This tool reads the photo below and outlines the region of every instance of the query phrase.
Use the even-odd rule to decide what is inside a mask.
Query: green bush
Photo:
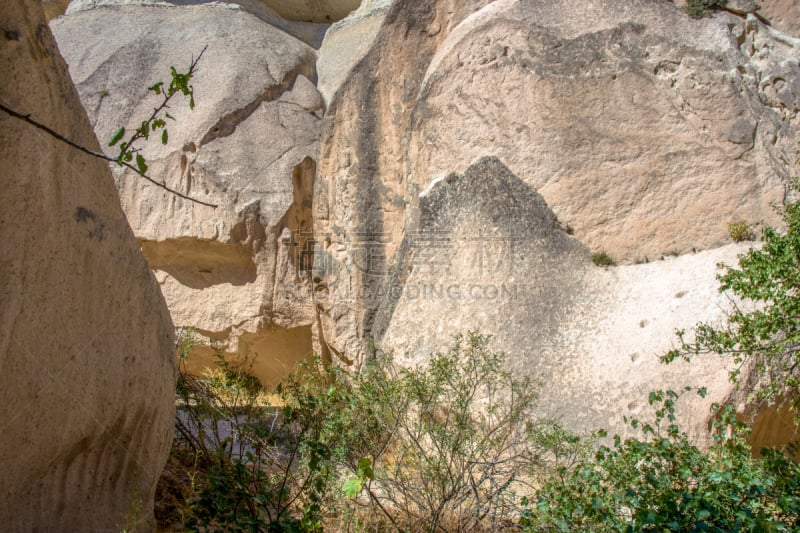
[[[599,251],[601,252],[596,252],[592,254],[592,260],[595,265],[600,266],[613,266],[615,263],[612,257],[604,251]]]
[[[328,369],[323,389],[306,375],[292,381],[282,390],[289,409],[316,413],[330,424],[325,444],[335,443],[340,450],[331,456],[341,462],[334,468],[343,474],[336,514],[341,517],[370,516],[369,522],[380,524],[381,530],[414,531],[480,531],[511,524],[516,511],[516,491],[524,489],[524,481],[541,450],[532,437],[535,397],[528,379],[518,379],[504,369],[504,355],[490,350],[488,337],[472,333],[457,337],[448,352],[434,354],[425,367],[397,369],[389,355],[377,355],[360,374],[349,377]],[[339,523],[335,530],[348,530],[359,521]]]
[[[727,4],[727,0],[689,0],[685,9],[688,14],[693,17],[699,17],[706,16],[711,10],[724,8]]]
[[[358,375],[317,363],[304,365],[278,389],[282,404],[279,413],[259,403],[259,388],[245,371],[221,360],[219,370],[199,379],[182,371],[178,389],[179,416],[174,457],[182,458],[184,483],[180,505],[183,525],[193,531],[318,531],[327,525],[330,530],[347,531],[365,528],[402,531],[478,531],[513,525],[518,509],[518,497],[527,491],[531,474],[544,449],[533,424],[535,395],[528,379],[518,379],[504,369],[504,355],[490,350],[488,337],[473,333],[456,337],[449,351],[432,355],[428,365],[415,368],[396,368],[390,355],[377,354]]]
[[[740,242],[754,240],[755,238],[755,233],[752,226],[747,221],[736,221],[728,224],[728,232],[731,238],[735,242]]]
[[[746,443],[748,428],[737,420],[732,406],[715,407],[719,416],[714,420],[712,432],[714,443],[708,451],[699,450],[675,422],[674,406],[680,395],[671,391],[650,393],[650,404],[656,407],[654,423],[643,424],[636,420],[629,421],[632,426],[642,437],[623,441],[615,436],[612,447],[600,446],[593,456],[584,456],[569,467],[562,467],[538,490],[535,498],[527,502],[520,522],[526,532],[561,532],[584,531],[600,532],[743,531],[794,531],[800,520],[800,465],[775,452],[766,452],[764,461],[753,459]]]

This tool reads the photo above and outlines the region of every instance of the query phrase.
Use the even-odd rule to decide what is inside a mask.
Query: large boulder
[[[76,149],[25,122],[0,111],[0,184],[4,200],[0,223],[3,251],[0,266],[0,418],[4,436],[0,444],[0,522],[4,531],[152,531],[154,486],[166,461],[172,440],[176,369],[172,323],[157,284],[126,221],[107,164]],[[38,3],[14,0],[0,4],[3,31],[0,36],[0,102],[93,151],[100,148]]]
[[[114,168],[122,204],[150,265],[154,268],[176,325],[192,327],[218,343],[221,350],[250,361],[254,373],[266,383],[274,383],[311,351],[311,325],[314,319],[308,275],[311,265],[311,204],[322,101],[314,86],[316,53],[312,48],[244,10],[215,5],[183,6],[133,6],[123,5],[76,12],[53,21],[52,28],[99,138],[107,140],[120,125],[132,126],[149,114],[159,98],[148,96],[147,86],[168,76],[170,65],[185,71],[191,58],[207,47],[193,83],[197,105],[192,113],[183,102],[173,105],[167,146],[155,142],[143,149],[152,175],[165,180],[168,185],[200,200],[219,205],[216,209],[186,201],[144,183],[131,172]],[[211,348],[198,348],[192,357],[200,367],[214,360]]]
[[[694,20],[671,3],[652,0],[611,1],[477,0],[406,0],[394,2],[373,44],[332,98],[325,121],[315,195],[315,301],[319,314],[321,349],[329,359],[359,366],[371,345],[407,351],[410,360],[419,361],[456,331],[476,327],[496,335],[499,346],[513,354],[512,366],[546,382],[547,412],[561,412],[571,427],[620,426],[629,404],[643,391],[690,380],[719,386],[717,400],[731,392],[719,362],[668,371],[657,364],[655,354],[669,349],[674,328],[720,318],[725,299],[715,295],[714,264],[721,258],[733,263],[736,252],[726,248],[663,263],[634,266],[668,256],[712,250],[730,243],[727,226],[732,220],[776,221],[771,203],[783,201],[798,130],[800,79],[798,46],[753,17],[724,12]],[[473,213],[475,218],[446,215],[447,231],[457,236],[476,230],[484,241],[519,232],[523,241],[512,286],[535,282],[526,300],[488,302],[459,296],[454,302],[434,291],[430,302],[420,302],[418,288],[451,278],[460,286],[474,284],[495,291],[488,279],[471,279],[475,252],[463,251],[445,277],[409,285],[417,269],[413,258],[443,246],[436,234],[427,237],[424,212],[439,209],[425,203],[450,183],[498,181],[514,187],[464,189],[441,204],[453,213]],[[551,238],[530,229],[554,217],[585,248],[582,254],[553,255]],[[604,251],[627,266],[610,275],[593,271],[587,252]],[[548,210],[518,219],[508,213],[538,194]],[[693,429],[699,432],[706,420],[706,402],[691,405]],[[471,196],[485,199],[490,205],[473,205]],[[672,281],[647,289],[664,275]],[[484,156],[493,156],[502,164],[481,162]],[[408,247],[421,233],[424,243]],[[635,287],[641,294],[619,297]],[[708,262],[701,275],[688,275]],[[658,318],[658,335],[650,326]]]

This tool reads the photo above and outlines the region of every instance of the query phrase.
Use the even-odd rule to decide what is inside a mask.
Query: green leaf
[[[119,142],[124,135],[125,133],[125,128],[121,127],[112,137],[108,144],[108,146],[113,146]]]
[[[163,145],[166,145],[168,142],[168,133],[166,129],[164,129],[162,133],[161,140]]]
[[[342,490],[347,498],[353,498],[361,492],[362,488],[362,481],[355,477],[349,479],[342,485]]]
[[[360,458],[358,465],[358,476],[362,479],[374,479],[374,475],[371,462],[369,458]]]
[[[158,82],[153,85],[149,87],[148,86],[148,90],[154,92],[156,95],[161,94],[162,90],[163,82]]]
[[[136,154],[136,164],[139,174],[144,175],[146,172],[148,168],[145,161],[144,157],[140,154]]]

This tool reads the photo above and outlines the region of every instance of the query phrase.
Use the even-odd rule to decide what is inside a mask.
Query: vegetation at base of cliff
[[[755,232],[752,225],[746,221],[740,220],[741,221],[730,222],[728,225],[728,231],[729,235],[734,242],[742,242],[756,239],[755,238]]]
[[[748,427],[737,421],[732,406],[715,406],[714,445],[708,450],[697,449],[681,429],[674,408],[681,395],[670,391],[650,393],[653,419],[628,421],[639,437],[605,443],[603,430],[584,436],[573,435],[554,422],[535,420],[535,395],[530,381],[516,378],[504,368],[504,355],[491,350],[489,337],[474,333],[456,338],[447,353],[434,354],[428,366],[409,369],[396,368],[390,355],[380,354],[358,375],[315,362],[302,365],[280,389],[280,406],[269,405],[260,386],[244,369],[222,361],[220,369],[200,379],[187,374],[183,365],[178,387],[178,435],[160,490],[159,518],[167,531],[180,525],[189,531],[279,532],[308,531],[515,531],[538,532],[603,531],[790,531],[800,520],[800,466],[778,451],[765,451],[763,459],[754,459],[746,442]]]
[[[258,393],[246,371],[221,361],[222,372],[197,379],[182,370],[178,386],[177,437],[169,470],[171,479],[184,479],[170,489],[174,509],[163,512],[193,531],[362,531],[365,527],[401,531],[480,531],[513,527],[519,513],[519,497],[531,491],[530,483],[547,450],[541,437],[552,422],[535,422],[535,395],[529,379],[518,379],[504,368],[504,354],[490,350],[487,336],[474,333],[456,337],[448,352],[434,354],[426,367],[397,368],[388,354],[377,354],[364,370],[352,375],[336,367],[324,367],[319,361],[303,365],[279,389],[280,409],[258,405]]]
[[[280,389],[280,408],[266,404],[260,385],[243,369],[220,360],[220,370],[201,378],[188,375],[183,366],[178,386],[177,440],[160,488],[159,518],[168,530],[179,521],[188,531],[388,531],[663,532],[796,531],[800,522],[800,463],[790,459],[798,450],[761,450],[762,458],[754,458],[747,441],[750,427],[738,420],[732,405],[713,405],[710,449],[699,449],[681,428],[674,409],[684,394],[706,395],[706,389],[651,392],[647,401],[654,410],[651,420],[628,420],[636,438],[607,437],[602,429],[584,437],[570,433],[553,421],[536,421],[533,385],[505,370],[504,356],[489,349],[490,337],[474,333],[457,337],[449,351],[432,355],[429,366],[410,369],[397,368],[389,354],[379,354],[357,375],[316,362],[302,366]],[[739,366],[730,378],[755,377],[753,400],[772,402],[789,397],[796,412],[800,407],[800,201],[779,209],[787,230],[763,229],[763,247],[740,256],[738,268],[725,267],[720,287],[742,301],[722,327],[698,324],[692,343],[680,331],[681,347],[668,353],[663,360],[690,359],[702,353],[729,355]],[[190,335],[179,344],[179,358],[183,361],[190,347]]]
[[[724,8],[727,4],[727,0],[689,0],[685,8],[686,12],[693,17],[698,17],[707,16],[712,10]]]
[[[672,391],[650,393],[649,404],[655,407],[654,423],[629,420],[632,428],[639,431],[641,436],[623,441],[615,435],[611,448],[601,444],[593,454],[586,454],[577,461],[559,467],[532,499],[524,501],[521,523],[525,532],[674,532],[707,531],[720,532],[747,531],[782,532],[794,531],[800,520],[800,466],[781,452],[766,450],[763,459],[753,459],[746,441],[750,428],[737,420],[732,406],[713,406],[718,415],[712,423],[713,444],[707,451],[697,448],[676,422],[674,407],[680,395]]]
[[[739,383],[742,376],[748,377],[752,391],[751,401],[774,402],[787,397],[796,413],[800,407],[800,201],[784,205],[778,210],[787,229],[784,234],[769,226],[762,230],[763,247],[750,250],[739,258],[739,268],[725,267],[726,271],[718,277],[721,291],[729,291],[739,302],[723,327],[702,323],[695,328],[693,341],[687,341],[686,333],[680,330],[681,347],[668,353],[664,358],[667,363],[679,358],[687,360],[707,352],[730,356],[737,366],[730,376],[733,381]],[[794,181],[794,190],[800,192],[800,183]]]

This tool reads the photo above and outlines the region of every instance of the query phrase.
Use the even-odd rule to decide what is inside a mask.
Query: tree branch
[[[95,151],[87,148],[71,140],[39,122],[31,118],[30,114],[25,115],[15,111],[0,102],[0,110],[13,117],[29,124],[53,137],[58,140],[78,150],[92,156],[114,163],[121,163],[115,158],[109,156],[104,153]],[[123,161],[121,164],[129,168],[148,181],[172,194],[195,203],[216,209],[218,205],[209,203],[196,199],[170,188],[166,184],[159,182],[147,175],[139,172],[137,168],[130,164]]]

